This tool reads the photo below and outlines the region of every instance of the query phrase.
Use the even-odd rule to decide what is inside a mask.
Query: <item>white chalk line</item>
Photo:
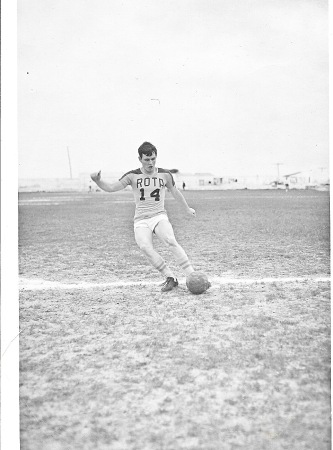
[[[97,283],[88,282],[70,283],[63,283],[55,281],[49,281],[41,279],[25,279],[21,278],[19,282],[19,290],[24,291],[57,290],[83,290],[103,288],[122,287],[146,286],[161,285],[162,281],[151,281],[147,280],[141,281],[125,281],[121,280],[117,281]],[[210,277],[212,285],[210,289],[215,289],[222,285],[243,285],[262,284],[285,283],[302,282],[300,283],[309,282],[319,283],[322,282],[330,282],[330,277],[326,276],[317,277],[311,276],[305,277],[285,277],[252,279],[244,278]],[[180,284],[185,284],[185,278],[183,279],[179,279]]]

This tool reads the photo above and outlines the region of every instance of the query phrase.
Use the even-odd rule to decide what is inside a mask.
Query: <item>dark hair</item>
[[[138,148],[138,152],[141,159],[142,157],[142,155],[151,156],[153,152],[154,153],[157,155],[157,151],[156,147],[152,144],[148,142],[145,142]]]

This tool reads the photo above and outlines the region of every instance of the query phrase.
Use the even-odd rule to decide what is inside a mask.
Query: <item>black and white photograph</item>
[[[3,145],[13,142],[14,164],[3,161],[2,196],[18,212],[11,228],[5,215],[4,234],[10,227],[17,236],[14,264],[17,275],[7,292],[8,278],[5,267],[3,300],[15,322],[11,330],[4,314],[2,353],[4,405],[18,406],[13,434],[4,424],[5,450],[327,450],[331,448],[330,182],[329,148],[329,0],[17,0],[15,11],[16,96],[11,98],[9,112],[15,115],[16,140],[4,125]],[[16,388],[14,397],[4,387],[9,377]],[[4,83],[1,98],[8,97]],[[5,368],[14,366],[12,377]],[[9,190],[8,179],[15,181]]]

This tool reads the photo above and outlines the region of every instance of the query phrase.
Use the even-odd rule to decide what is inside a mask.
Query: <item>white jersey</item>
[[[167,169],[155,168],[154,173],[148,175],[143,173],[141,169],[132,170],[123,175],[119,181],[125,186],[130,185],[133,191],[136,207],[134,221],[150,218],[162,213],[166,213],[164,205],[166,188],[172,188],[175,184],[172,174]]]

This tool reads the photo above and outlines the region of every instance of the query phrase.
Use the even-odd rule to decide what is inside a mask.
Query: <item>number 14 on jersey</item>
[[[160,189],[156,189],[150,193],[150,197],[154,197],[156,202],[160,200]],[[144,192],[144,188],[140,188],[141,198],[140,196],[140,201],[144,201],[145,199]]]

